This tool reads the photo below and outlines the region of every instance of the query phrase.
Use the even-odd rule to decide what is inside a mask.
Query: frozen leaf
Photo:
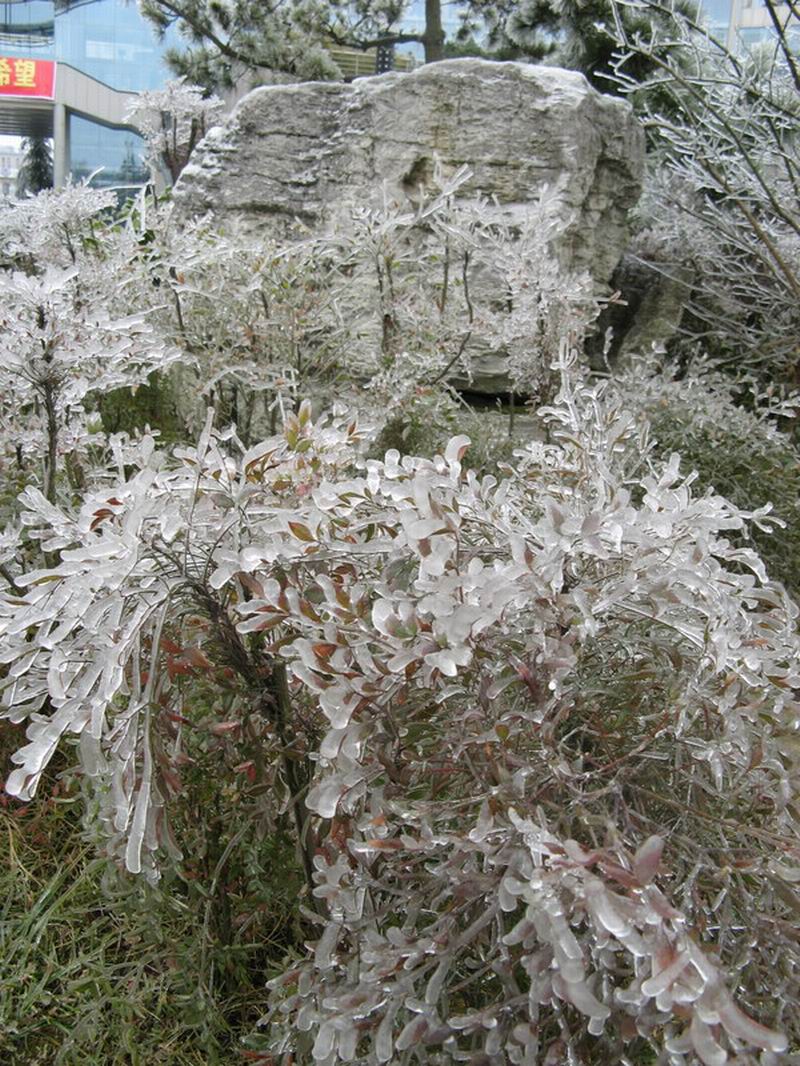
[[[690,1025],[690,1032],[692,1045],[701,1062],[706,1066],[725,1066],[728,1060],[727,1054],[724,1048],[715,1040],[710,1027],[703,1021],[695,1010]]]
[[[391,1062],[394,1052],[393,1030],[395,1017],[398,1008],[397,1004],[391,1004],[387,1009],[376,1031],[373,1044],[376,1061],[380,1063]]]
[[[645,995],[654,997],[659,995],[668,988],[683,972],[691,960],[688,952],[680,952],[674,959],[658,972],[654,972],[652,977],[642,983],[642,991]]]
[[[723,992],[720,996],[721,1000],[716,1009],[721,1024],[730,1035],[742,1041],[749,1046],[756,1047],[779,1054],[788,1050],[788,1041],[784,1034],[769,1029],[756,1022],[739,1009],[729,996]]]
[[[664,839],[655,835],[648,838],[637,850],[634,856],[633,867],[634,873],[641,884],[650,884],[659,867],[664,845]]]
[[[457,436],[450,439],[445,450],[444,457],[448,463],[460,462],[469,447],[471,443],[470,438],[463,436]]]

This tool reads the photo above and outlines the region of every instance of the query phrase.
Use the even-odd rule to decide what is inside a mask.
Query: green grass
[[[267,1008],[265,983],[300,931],[293,924],[298,892],[290,871],[295,861],[268,834],[260,841],[254,827],[243,834],[223,799],[196,822],[189,845],[206,836],[205,847],[155,888],[115,872],[84,838],[82,823],[83,801],[78,788],[50,776],[48,789],[28,808],[4,798],[0,815],[0,1062],[23,1066],[219,1066],[246,1062],[245,1050],[253,1045],[256,1024]],[[181,804],[186,821],[198,813],[190,807],[206,798],[196,793]],[[0,748],[10,749],[12,728],[3,725]]]

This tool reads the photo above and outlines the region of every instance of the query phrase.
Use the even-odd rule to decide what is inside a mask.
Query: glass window
[[[86,59],[114,60],[114,46],[112,42],[105,41],[86,40]]]
[[[165,46],[179,46],[180,40],[176,33],[168,33],[165,44],[157,40],[152,25],[142,17],[136,5],[124,0],[0,0],[0,54],[52,58],[69,65],[116,89],[132,91],[160,88],[171,75],[163,59]],[[133,131],[108,128],[74,114],[70,118],[70,158],[72,175],[77,179],[102,168],[93,180],[94,185],[137,185],[147,180],[149,171],[143,166],[143,142]]]
[[[103,169],[92,178],[92,185],[98,187],[126,185],[140,185],[148,180],[149,172],[143,160],[144,148],[142,139],[132,131],[113,129],[91,121],[80,116],[72,115],[70,119],[70,168],[74,180],[87,177],[99,168]]]
[[[773,35],[771,29],[767,27],[743,27],[738,30],[738,35],[745,46],[749,47],[771,39]]]
[[[134,91],[160,87],[171,75],[163,60],[164,45],[157,41],[153,28],[141,15],[136,6],[120,0],[93,0],[93,2],[70,6],[56,16],[56,57],[114,88]],[[176,44],[175,37],[168,35],[167,44]]]
[[[163,61],[164,47],[181,45],[176,31],[168,32],[164,44],[157,40],[152,25],[141,16],[136,5],[122,0],[0,0],[0,53],[58,59],[79,69],[115,88],[131,90],[159,88],[170,75]]]
[[[703,0],[702,9],[707,21],[716,24],[729,24],[731,13],[731,0]]]
[[[0,50],[16,55],[32,55],[45,57],[52,52],[54,40],[54,3],[43,0],[0,0]]]

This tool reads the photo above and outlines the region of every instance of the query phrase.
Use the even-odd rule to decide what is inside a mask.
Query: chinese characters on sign
[[[50,99],[54,99],[55,79],[55,63],[51,61],[0,56],[0,96],[26,96]]]

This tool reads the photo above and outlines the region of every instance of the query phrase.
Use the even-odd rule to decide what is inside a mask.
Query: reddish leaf
[[[313,645],[312,649],[316,657],[321,659],[326,660],[337,650],[338,645],[330,643],[321,642]]]
[[[252,784],[255,780],[257,775],[255,765],[252,759],[239,764],[233,768],[235,773],[244,773]]]
[[[176,712],[169,712],[167,716],[169,720],[190,726],[194,725],[191,720],[180,714]]]
[[[313,621],[318,623],[322,620],[319,615],[310,603],[306,599],[301,599],[299,605],[301,613]]]
[[[167,673],[171,680],[178,676],[188,675],[191,671],[190,666],[179,658],[167,657]]]
[[[238,721],[228,721],[224,722],[215,723],[210,727],[210,731],[217,736],[225,736],[237,732],[241,727],[241,723]]]
[[[193,667],[197,669],[207,669],[212,665],[201,649],[197,647],[184,648],[183,659]]]
[[[112,517],[114,512],[106,508],[102,508],[95,512],[94,513],[95,516],[90,525],[90,530],[93,531],[105,520],[110,517]]]
[[[176,795],[183,791],[183,786],[179,776],[171,770],[162,766],[161,771],[162,777],[167,784],[171,792]]]
[[[627,888],[639,888],[643,883],[640,878],[616,863],[605,861],[600,861],[598,865],[609,878]]]
[[[241,583],[251,594],[260,599],[264,597],[264,589],[260,582],[251,575],[241,571],[236,575]]]
[[[285,617],[284,613],[272,612],[266,615],[252,632],[264,632],[273,629],[285,621]]]
[[[294,521],[288,521],[289,528],[295,537],[300,540],[308,543],[314,541],[314,537],[308,527],[301,523]]]

